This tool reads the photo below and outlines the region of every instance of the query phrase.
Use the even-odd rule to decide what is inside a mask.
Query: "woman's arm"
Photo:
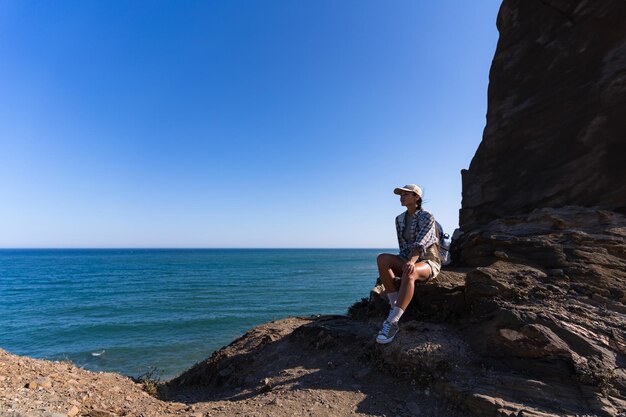
[[[423,252],[421,249],[417,248],[413,248],[410,255],[410,258],[407,263],[414,264],[418,261],[423,253]]]
[[[418,250],[420,255],[424,253],[428,247],[437,242],[436,229],[436,223],[433,215],[426,211],[421,211],[418,215],[418,231],[415,242],[412,245],[413,251]]]

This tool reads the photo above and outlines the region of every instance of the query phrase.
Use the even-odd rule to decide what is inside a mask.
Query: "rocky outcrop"
[[[479,230],[465,234],[458,244],[457,256],[460,262],[477,267],[467,273],[465,281],[465,298],[468,309],[468,341],[478,360],[506,375],[528,380],[523,389],[517,386],[513,392],[503,389],[498,392],[524,405],[542,404],[550,412],[601,415],[618,415],[626,412],[626,347],[624,333],[626,325],[626,217],[620,214],[594,209],[567,207],[558,209],[539,209],[527,215],[510,217],[494,221]],[[534,390],[530,380],[550,387],[551,395],[544,399],[546,392]]]
[[[429,335],[414,334],[409,344],[400,343],[386,348],[383,356],[403,358],[405,367],[420,370],[431,376],[432,385],[450,401],[471,415],[578,415],[617,416],[626,415],[626,216],[614,212],[580,207],[538,209],[528,214],[496,220],[479,229],[464,234],[456,244],[455,257],[458,267],[444,269],[437,281],[416,288],[415,300],[407,311],[404,328],[435,327],[448,336],[439,340],[437,351],[446,359],[426,364],[411,352],[420,350]],[[372,292],[368,303],[356,306],[372,318],[387,310],[385,297],[378,286]],[[428,304],[430,300],[454,300],[453,302]],[[449,364],[443,368],[432,363]]]
[[[490,72],[487,121],[483,139],[467,171],[463,171],[463,201],[460,216],[460,228],[467,230],[507,216],[528,213],[537,208],[573,205],[626,212],[626,120],[624,116],[626,104],[626,4],[623,0],[504,0],[497,21],[500,36]]]
[[[456,416],[461,413],[456,404],[446,401],[431,391],[434,378],[456,363],[463,362],[464,342],[445,324],[424,325],[415,321],[408,326],[393,348],[385,349],[375,343],[374,336],[378,329],[377,320],[356,320],[343,316],[321,316],[308,318],[290,318],[273,322],[257,327],[204,361],[167,383],[163,388],[163,397],[169,400],[196,404],[226,400],[240,405],[234,409],[244,415],[284,416],[303,415],[321,416],[424,415]],[[244,407],[250,398],[263,404],[263,409]]]

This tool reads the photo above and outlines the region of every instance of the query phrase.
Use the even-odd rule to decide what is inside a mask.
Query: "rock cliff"
[[[461,229],[467,230],[506,216],[528,213],[536,208],[572,205],[587,207],[599,207],[624,213],[626,209],[626,117],[626,2],[619,0],[504,0],[497,21],[500,36],[490,73],[487,122],[482,141],[467,171],[463,171],[463,201],[460,216]]]

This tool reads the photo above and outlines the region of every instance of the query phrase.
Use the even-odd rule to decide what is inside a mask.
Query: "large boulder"
[[[537,208],[571,205],[602,208],[622,212],[626,210],[626,119],[626,5],[623,0],[504,0],[497,21],[500,36],[490,72],[487,121],[482,141],[467,171],[462,171],[463,199],[459,225],[464,231],[506,216],[528,213]]]

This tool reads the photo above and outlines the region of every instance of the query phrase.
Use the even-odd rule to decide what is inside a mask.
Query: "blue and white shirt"
[[[433,248],[435,250],[429,250],[434,244],[438,244],[435,219],[433,215],[427,211],[423,210],[415,211],[414,216],[410,216],[407,211],[397,216],[395,221],[400,252],[399,255],[406,259],[410,259],[412,250],[416,248],[420,250],[420,259],[430,259],[433,253],[435,254],[435,260],[439,261],[437,254],[437,247]],[[404,235],[405,225],[406,221],[406,227],[409,227],[409,240],[405,239]]]

